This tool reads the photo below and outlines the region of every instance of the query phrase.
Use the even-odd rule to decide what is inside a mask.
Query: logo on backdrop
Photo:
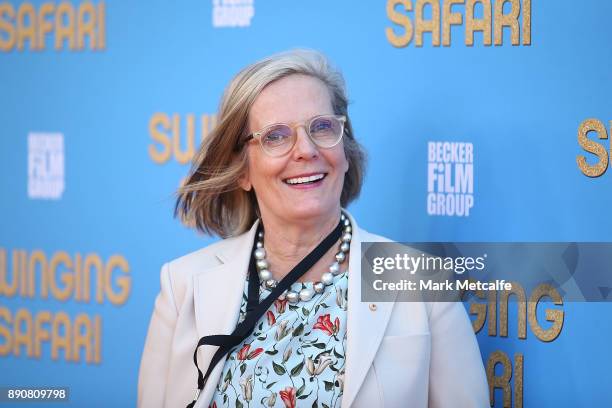
[[[245,27],[250,26],[252,17],[253,17],[255,12],[254,5],[254,0],[213,0],[212,22],[213,26],[218,28],[223,27]]]
[[[216,124],[216,114],[201,114],[197,122],[195,114],[187,114],[182,117],[178,113],[170,114],[157,112],[153,114],[149,121],[148,129],[151,138],[154,143],[149,144],[148,149],[148,154],[152,161],[158,164],[164,164],[173,159],[180,164],[188,164],[193,158],[201,141],[209,134]],[[200,136],[196,145],[196,128],[199,127],[200,132]]]
[[[104,50],[106,41],[105,24],[105,2],[94,4],[90,1],[86,1],[75,4],[64,1],[58,4],[51,2],[45,2],[39,5],[28,2],[23,2],[16,8],[9,2],[0,2],[0,51],[7,52],[14,50],[22,51],[27,48],[33,51],[40,51],[51,47],[56,50],[67,49],[73,51],[79,51],[88,48],[92,50]]]
[[[504,27],[509,28],[511,44],[529,46],[531,42],[531,0],[416,0],[415,4],[410,0],[388,0],[386,6],[387,17],[393,25],[385,28],[386,37],[389,43],[396,47],[400,48],[408,46],[414,38],[415,46],[422,47],[425,33],[429,33],[431,37],[431,43],[434,47],[451,45],[451,26],[457,26],[456,30],[460,30],[459,26],[464,26],[464,40],[466,46],[474,46],[475,32],[480,32],[482,44],[486,46],[493,44],[497,46],[503,45],[503,37]],[[508,3],[509,7],[504,7]]]
[[[29,133],[28,138],[28,197],[31,199],[60,199],[65,189],[64,143],[63,135],[60,133]]]
[[[473,159],[474,153],[473,144],[468,142],[438,142],[430,141],[428,145],[428,178],[427,211],[429,215],[450,216],[469,216],[471,210],[474,205],[474,193],[473,188],[474,182]]]
[[[600,121],[596,119],[591,118],[585,120],[579,125],[578,132],[578,143],[585,151],[596,156],[598,160],[595,164],[591,164],[587,163],[587,159],[581,155],[577,155],[576,159],[578,167],[584,175],[595,178],[600,176],[606,172],[612,152],[612,143],[610,143],[610,155],[603,144],[595,142],[587,137],[590,132],[594,132],[598,139],[603,140],[608,138],[608,133],[604,124]],[[612,121],[610,121],[610,132],[612,135]]]
[[[103,319],[101,313],[93,313],[96,309],[101,310],[109,304],[121,308],[129,298],[132,285],[130,266],[126,258],[120,254],[114,254],[106,258],[95,252],[86,253],[61,251],[46,253],[37,249],[32,250],[0,247],[0,297],[4,299],[0,309],[0,357],[11,356],[39,359],[44,355],[50,355],[51,359],[98,364],[102,362]],[[48,301],[50,299],[79,306],[81,311],[75,315],[63,309],[28,307],[28,302]],[[19,308],[10,308],[4,300],[14,298],[18,301]],[[105,314],[111,315],[107,308]]]

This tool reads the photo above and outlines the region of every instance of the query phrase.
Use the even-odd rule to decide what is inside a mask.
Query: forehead
[[[294,74],[280,79],[271,83],[265,87],[255,100],[249,113],[249,127],[253,131],[274,123],[283,122],[288,123],[304,121],[314,116],[324,114],[333,114],[330,92],[325,84],[320,80],[312,76]]]

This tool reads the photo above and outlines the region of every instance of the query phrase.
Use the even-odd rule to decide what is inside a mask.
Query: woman
[[[360,242],[386,240],[360,229],[352,216],[342,208],[359,195],[364,173],[364,155],[353,135],[342,76],[318,52],[292,51],[267,58],[244,69],[233,79],[222,98],[216,128],[204,142],[185,185],[179,191],[177,211],[185,223],[226,239],[164,265],[161,274],[161,292],[156,301],[140,367],[138,405],[142,407],[181,407],[191,403],[197,383],[199,389],[191,406],[198,407],[350,407],[481,407],[488,403],[484,369],[468,317],[460,303],[361,303]]]

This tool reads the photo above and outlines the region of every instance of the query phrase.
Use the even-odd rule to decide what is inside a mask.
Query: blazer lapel
[[[258,222],[255,222],[251,229],[246,233],[222,243],[216,255],[222,264],[194,276],[194,301],[196,328],[199,337],[221,334],[231,334],[235,327],[238,319],[253,241]],[[211,373],[194,407],[206,407],[212,398],[214,391],[222,372],[225,360],[221,360]],[[198,355],[198,364],[201,371],[205,373],[218,347],[205,345],[199,348]]]
[[[367,237],[362,237],[365,231],[359,229],[353,217],[349,214],[349,218],[353,228],[349,259],[348,300],[347,319],[347,343],[344,394],[342,398],[342,408],[349,408],[354,401],[370,368],[383,337],[394,305],[394,302],[375,302],[369,303],[361,302],[361,287],[362,283],[361,266],[361,241]],[[369,307],[372,303],[375,307]]]

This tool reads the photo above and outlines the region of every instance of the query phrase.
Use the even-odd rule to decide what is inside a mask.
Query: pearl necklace
[[[344,227],[344,232],[341,238],[341,243],[338,251],[335,256],[336,261],[329,266],[329,270],[321,275],[321,280],[314,283],[312,289],[306,287],[298,292],[291,290],[286,291],[278,298],[282,300],[286,299],[293,304],[297,303],[299,300],[306,301],[310,300],[316,294],[320,294],[325,290],[325,286],[332,285],[334,276],[340,275],[340,265],[346,261],[350,248],[350,244],[352,237],[352,229],[349,219],[343,214],[341,214],[341,221]],[[266,252],[263,245],[263,232],[258,232],[258,239],[254,253],[257,268],[262,287],[265,289],[271,290],[278,285],[278,281],[272,277],[272,273],[269,270],[269,263],[266,258]]]

